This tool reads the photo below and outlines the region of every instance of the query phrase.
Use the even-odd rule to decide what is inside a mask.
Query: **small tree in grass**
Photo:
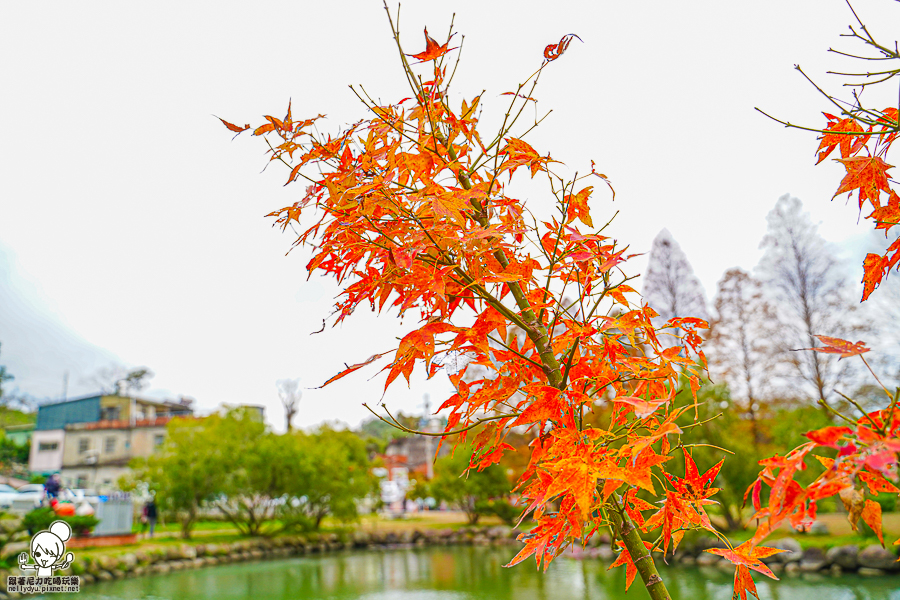
[[[297,433],[281,438],[277,441],[291,449],[285,457],[285,472],[288,476],[282,483],[282,499],[277,514],[285,529],[317,530],[321,527],[323,519],[330,517],[339,522],[350,522],[358,519],[358,505],[362,500],[376,491],[376,480],[371,473],[365,441],[351,431],[334,429],[324,426],[311,434]]]
[[[213,416],[206,419],[174,418],[167,426],[167,438],[159,451],[147,459],[136,459],[132,465],[135,470],[135,480],[147,482],[149,489],[155,493],[158,507],[170,515],[180,525],[182,537],[190,539],[193,527],[201,514],[201,510],[224,488],[224,475],[218,450],[221,441],[209,420],[222,418]]]

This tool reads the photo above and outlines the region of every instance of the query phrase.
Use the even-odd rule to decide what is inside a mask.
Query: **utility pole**
[[[433,465],[434,461],[432,440],[432,436],[425,436],[426,470],[426,476],[429,481],[434,478]],[[426,392],[423,396],[424,412],[424,431],[430,431],[430,396]]]
[[[67,400],[67,396],[68,376],[68,371],[65,371],[63,377],[63,387],[62,400],[65,401]]]

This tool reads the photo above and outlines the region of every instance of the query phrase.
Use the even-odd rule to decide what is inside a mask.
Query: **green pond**
[[[514,554],[514,548],[460,546],[344,553],[225,565],[108,582],[87,586],[78,594],[51,594],[45,598],[76,598],[83,600],[145,599],[150,600],[201,599],[234,600],[267,599],[356,600],[587,600],[647,598],[638,579],[628,594],[624,593],[624,572],[620,567],[609,572],[606,565],[596,560],[557,559],[546,573],[537,573],[533,561],[510,568],[502,567]],[[900,600],[900,576],[867,578],[852,576],[785,576],[779,581],[759,581],[764,578],[761,574],[757,579],[761,600]],[[662,573],[675,600],[731,600],[733,575],[714,569],[686,568],[664,568]]]

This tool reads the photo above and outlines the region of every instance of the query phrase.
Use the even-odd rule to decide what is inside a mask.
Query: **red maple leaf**
[[[426,40],[426,50],[418,54],[408,55],[422,62],[431,61],[444,55],[448,52],[457,48],[448,48],[450,38],[445,44],[440,45],[432,38],[428,34],[426,27],[424,33]],[[454,34],[451,34],[450,39]]]

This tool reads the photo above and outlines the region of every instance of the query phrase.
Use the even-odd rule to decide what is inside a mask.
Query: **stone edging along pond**
[[[247,539],[229,543],[190,543],[123,552],[110,549],[110,553],[94,552],[79,557],[78,550],[70,568],[56,575],[80,575],[82,585],[103,581],[253,560],[279,558],[349,549],[366,549],[373,550],[446,545],[487,545],[516,544],[518,533],[507,526],[485,528],[435,529],[391,532],[372,532],[360,531],[344,534],[327,533]],[[795,574],[820,572],[835,574],[854,571],[862,575],[900,574],[900,565],[896,555],[876,544],[860,549],[857,545],[833,547],[827,551],[813,547],[803,550],[794,538],[783,538],[768,545],[790,551],[769,557],[764,560],[775,573]],[[704,550],[725,545],[713,538],[701,538],[691,543],[685,542],[670,559],[670,563],[719,568],[733,573],[733,564]],[[610,563],[616,556],[610,548],[607,535],[593,537],[591,547],[568,552],[568,556],[576,558],[596,558]],[[12,572],[0,569],[0,598],[19,596],[5,593],[7,578]]]
[[[900,565],[897,554],[876,544],[869,545],[863,548],[857,545],[845,545],[832,547],[827,550],[817,547],[809,547],[804,550],[795,538],[786,537],[765,544],[770,547],[787,551],[762,559],[775,574],[821,573],[839,575],[848,572],[855,572],[863,576],[900,575]],[[716,538],[703,537],[691,542],[685,541],[669,560],[670,565],[674,563],[708,568],[713,567],[732,573],[735,567],[731,562],[705,550],[716,548],[726,548],[725,544]],[[605,562],[612,562],[617,557],[608,544],[609,536],[601,535],[594,538],[597,542],[595,547],[584,550],[576,550],[573,554],[577,557],[598,558]]]
[[[441,545],[496,545],[514,543],[519,532],[514,532],[508,527],[468,528],[436,530],[411,530],[396,532],[371,532],[359,531],[343,534],[334,533],[278,536],[271,538],[255,538],[226,543],[186,543],[122,552],[123,548],[110,547],[108,552],[95,551],[88,554],[80,554],[78,549],[73,550],[74,560],[68,569],[53,574],[61,576],[79,575],[82,585],[104,581],[253,560],[272,559],[350,549],[368,549],[405,548]],[[0,598],[20,597],[19,593],[6,593],[8,575],[21,575],[17,570],[0,569]]]

